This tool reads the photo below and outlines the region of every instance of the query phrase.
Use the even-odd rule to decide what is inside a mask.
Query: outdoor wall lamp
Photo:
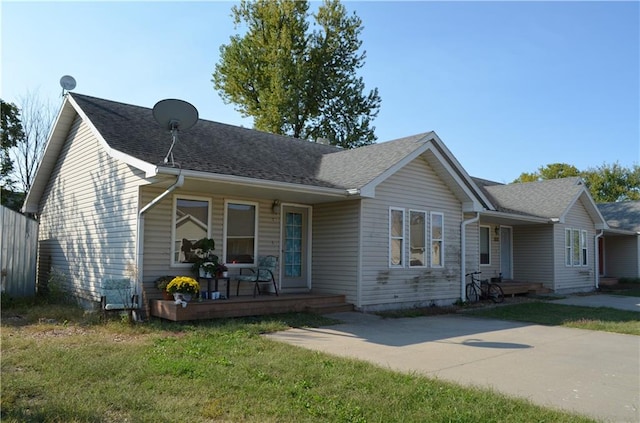
[[[496,226],[494,229],[495,236],[499,236],[500,232],[500,226]]]
[[[277,199],[273,201],[272,206],[272,212],[275,214],[279,214],[281,202]]]

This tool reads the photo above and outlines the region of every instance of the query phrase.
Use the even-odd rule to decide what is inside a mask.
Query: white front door
[[[281,290],[306,290],[311,288],[310,284],[309,247],[309,209],[304,207],[288,206],[283,206],[282,213],[282,232],[281,237],[282,241],[281,268],[282,279],[281,280]]]
[[[504,279],[513,279],[512,268],[512,232],[511,227],[500,226],[500,271]]]

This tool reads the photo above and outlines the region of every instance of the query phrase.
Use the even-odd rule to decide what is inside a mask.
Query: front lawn
[[[530,322],[544,325],[563,326],[568,327],[612,332],[635,335],[640,335],[640,313],[632,311],[619,310],[605,307],[596,308],[557,304],[550,302],[537,301],[494,307],[490,307],[467,311],[472,315],[506,320]]]
[[[538,406],[486,390],[474,389],[414,375],[396,373],[364,362],[334,357],[266,339],[259,334],[297,326],[314,326],[331,322],[313,315],[299,314],[249,319],[231,319],[189,324],[156,321],[130,326],[125,322],[114,321],[104,324],[68,307],[33,306],[29,307],[2,307],[1,418],[2,422],[213,422],[397,422],[586,422],[590,419]]]

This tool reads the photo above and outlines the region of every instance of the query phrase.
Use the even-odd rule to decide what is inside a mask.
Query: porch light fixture
[[[272,206],[272,212],[275,214],[279,214],[281,202],[277,199],[273,201]]]
[[[500,232],[500,226],[496,226],[494,230],[495,236],[499,236]]]

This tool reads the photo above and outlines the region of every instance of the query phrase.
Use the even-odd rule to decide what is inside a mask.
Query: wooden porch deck
[[[520,282],[514,281],[505,281],[497,283],[503,290],[505,296],[513,296],[519,294],[536,294],[547,293],[551,291],[541,283]]]
[[[309,293],[307,294],[296,294],[264,295],[255,297],[249,296],[242,296],[221,300],[191,300],[185,308],[173,301],[165,300],[150,300],[150,315],[173,321],[183,321],[235,317],[262,315],[292,312],[313,312],[321,314],[342,311],[353,311],[353,305],[346,303],[344,295],[318,294]]]

